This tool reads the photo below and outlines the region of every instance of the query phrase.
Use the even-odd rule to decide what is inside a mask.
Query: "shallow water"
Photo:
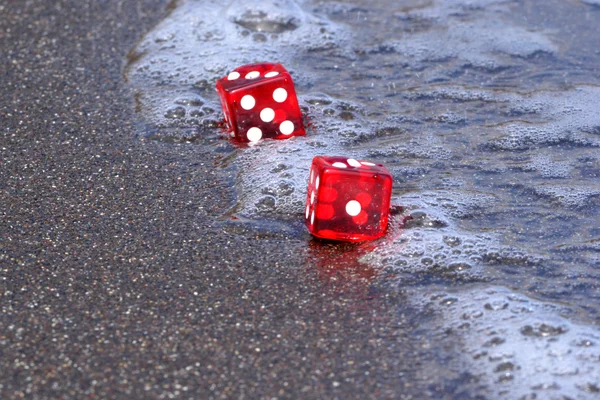
[[[227,215],[214,217],[225,222],[232,218],[256,232],[281,230],[301,238],[307,236],[301,223],[310,161],[315,154],[343,155],[385,163],[395,177],[392,203],[404,206],[404,213],[393,218],[389,234],[379,241],[362,245],[335,262],[366,265],[385,277],[391,289],[409,290],[408,300],[415,307],[439,315],[436,325],[424,327],[433,341],[456,343],[455,367],[478,377],[478,385],[463,384],[476,394],[514,398],[589,397],[600,390],[598,352],[600,297],[598,286],[600,259],[600,55],[600,3],[593,0],[508,1],[504,0],[339,1],[245,0],[223,5],[219,1],[183,1],[131,51],[125,79],[135,91],[141,139],[209,148],[223,155],[223,162],[216,166],[226,177],[234,169],[237,200]],[[230,143],[218,126],[222,116],[213,83],[236,66],[257,61],[281,61],[293,74],[299,99],[310,125],[307,137],[284,141],[264,141],[252,147],[238,147]],[[330,262],[322,257],[307,237],[307,263]]]

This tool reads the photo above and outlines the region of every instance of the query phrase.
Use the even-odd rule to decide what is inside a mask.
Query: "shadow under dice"
[[[392,176],[383,165],[344,157],[321,157],[314,157],[310,172],[305,213],[305,222],[311,234],[320,238],[355,242],[375,239],[384,236],[388,222],[392,184]]]
[[[263,138],[284,139],[292,137],[305,135],[302,117],[291,76],[281,64],[261,63],[241,66],[233,71],[226,77],[217,81],[216,87],[220,98],[228,127],[236,139],[243,142],[255,142]]]

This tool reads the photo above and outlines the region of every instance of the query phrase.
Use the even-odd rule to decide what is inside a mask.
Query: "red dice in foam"
[[[236,139],[243,142],[255,142],[264,138],[284,139],[292,137],[305,135],[305,131],[300,110],[291,75],[281,64],[263,63],[240,66],[217,82],[216,86],[222,105],[228,127]]]
[[[317,156],[313,160],[309,178],[305,216],[305,222],[311,234],[320,238],[354,242],[376,239],[384,235],[387,228],[393,179],[390,173],[383,165],[344,157],[331,157]]]

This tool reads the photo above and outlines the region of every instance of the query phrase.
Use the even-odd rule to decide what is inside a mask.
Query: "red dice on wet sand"
[[[242,142],[255,142],[265,138],[284,139],[292,137],[305,135],[304,127],[300,110],[291,75],[281,64],[265,63],[245,65],[237,68],[225,77],[217,81],[216,88],[220,98],[228,127],[236,139]]]
[[[383,165],[344,157],[333,157],[317,156],[313,160],[310,172],[305,213],[305,222],[311,234],[319,238],[355,242],[370,240],[378,238],[384,235],[387,228],[393,179],[390,173]]]

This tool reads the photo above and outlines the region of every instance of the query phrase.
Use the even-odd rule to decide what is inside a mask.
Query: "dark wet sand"
[[[201,153],[200,146],[164,144],[136,139],[134,105],[121,76],[127,53],[144,32],[169,11],[167,1],[34,1],[0,2],[1,77],[0,84],[0,296],[0,398],[304,398],[395,398],[454,397],[456,388],[436,384],[435,367],[444,363],[442,355],[428,354],[425,336],[412,329],[411,311],[404,309],[402,293],[383,289],[381,280],[358,264],[340,272],[320,267],[317,262],[352,250],[314,245],[299,226],[270,234],[216,221],[233,203],[235,195],[230,182],[210,169],[219,160],[216,152]],[[456,371],[456,384],[471,379]]]

